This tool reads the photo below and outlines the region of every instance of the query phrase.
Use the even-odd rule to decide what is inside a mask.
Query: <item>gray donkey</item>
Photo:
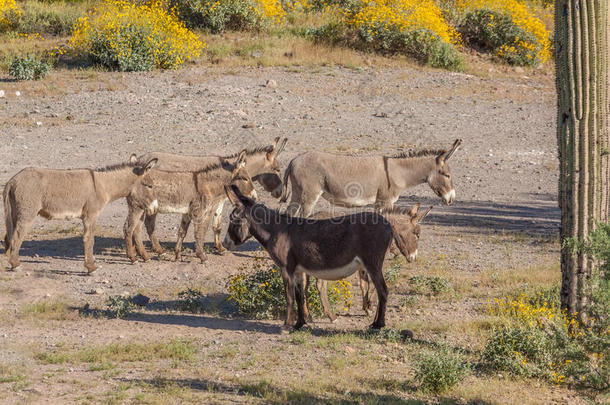
[[[271,192],[273,197],[279,198],[282,191],[282,185],[280,167],[277,158],[284,149],[288,139],[277,137],[272,145],[246,150],[245,167],[253,181],[259,182],[267,192]],[[155,158],[159,160],[157,169],[169,171],[197,171],[215,164],[233,161],[237,158],[238,154],[226,156],[209,155],[205,156],[182,155],[160,152],[150,152],[139,157],[140,162]],[[213,215],[213,227],[215,238],[215,247],[220,254],[225,250],[220,242],[222,211],[227,198],[223,198],[217,202],[216,206],[212,208]],[[144,222],[154,251],[159,254],[164,254],[164,249],[160,244],[155,232],[156,214],[147,215]]]
[[[195,171],[167,171],[155,170],[150,174],[154,183],[153,195],[158,204],[155,213],[177,213],[182,214],[182,219],[175,248],[175,260],[181,260],[182,248],[183,241],[191,222],[194,222],[196,254],[202,263],[207,259],[203,247],[204,239],[211,215],[220,202],[226,198],[224,187],[230,185],[235,185],[244,194],[252,198],[256,198],[256,192],[246,167],[247,151],[243,150],[232,164],[227,161],[213,164],[201,170]],[[134,204],[128,196],[129,213],[124,228],[124,232],[128,256],[133,263],[137,260],[136,253],[133,245],[134,241],[137,251],[145,262],[149,259],[141,239],[141,226],[145,212],[139,203]],[[215,233],[216,243],[220,243],[219,238]]]
[[[310,216],[317,201],[321,196],[334,205],[349,207],[356,207],[373,204],[378,211],[391,209],[401,193],[411,187],[427,182],[434,192],[444,200],[445,204],[452,204],[455,198],[455,192],[448,161],[462,143],[458,138],[449,150],[432,150],[412,151],[394,156],[349,156],[318,152],[307,152],[294,158],[289,164],[284,175],[284,187],[280,202],[285,202],[288,197],[288,181],[290,180],[292,191],[291,201],[286,212],[290,215]]]
[[[5,244],[6,252],[12,271],[20,267],[19,254],[20,247],[35,218],[39,215],[47,219],[61,219],[82,218],[84,231],[85,266],[90,274],[97,269],[93,254],[95,222],[107,204],[120,198],[129,197],[132,202],[143,209],[155,210],[156,202],[152,194],[153,185],[150,173],[158,159],[150,159],[146,163],[136,164],[130,162],[94,170],[88,169],[57,170],[41,168],[25,168],[10,179],[6,185],[3,193],[6,227]]]

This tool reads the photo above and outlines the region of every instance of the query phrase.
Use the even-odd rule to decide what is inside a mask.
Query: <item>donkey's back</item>
[[[172,171],[197,171],[209,166],[220,163],[222,160],[220,156],[215,156],[211,155],[207,156],[185,155],[161,152],[150,152],[142,155],[138,158],[138,162],[146,162],[155,158],[159,160],[156,166],[157,170]]]

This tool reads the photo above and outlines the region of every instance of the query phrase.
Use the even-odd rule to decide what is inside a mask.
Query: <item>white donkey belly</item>
[[[360,195],[348,196],[337,196],[326,193],[323,193],[323,198],[335,205],[346,207],[358,207],[373,204],[376,202],[376,196],[366,196]]]
[[[60,220],[68,219],[81,218],[82,216],[82,210],[78,211],[58,211],[50,212],[44,209],[40,211],[40,215],[45,218],[49,219]]]
[[[183,206],[181,205],[159,204],[158,209],[158,213],[167,214],[188,214],[189,212],[189,206],[187,205]]]
[[[319,279],[328,280],[338,280],[343,279],[353,274],[357,271],[363,266],[363,262],[357,255],[351,262],[343,266],[335,268],[321,269],[317,269],[313,270],[307,269],[297,264],[296,271],[298,273],[305,273],[309,275],[313,276]]]

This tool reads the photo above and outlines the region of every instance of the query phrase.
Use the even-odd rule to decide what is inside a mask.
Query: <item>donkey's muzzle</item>
[[[406,257],[408,263],[415,261],[417,257],[418,252],[416,249],[415,252]]]
[[[159,208],[158,200],[154,199],[149,205],[146,210],[148,215],[151,215],[156,214]]]
[[[222,246],[226,249],[230,251],[234,249],[235,248],[235,244],[231,238],[230,237],[228,233],[225,236],[225,237],[222,242]]]
[[[282,193],[282,186],[280,185],[274,190],[273,190],[271,194],[273,198],[280,198]]]
[[[443,200],[446,205],[450,205],[454,202],[456,193],[455,194],[455,189],[452,189],[452,190],[448,192],[442,196]]]

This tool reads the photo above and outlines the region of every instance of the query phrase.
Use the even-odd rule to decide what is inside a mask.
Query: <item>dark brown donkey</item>
[[[388,211],[384,211],[383,215],[389,222],[395,238],[399,239],[401,243],[397,243],[399,249],[409,263],[413,261],[417,258],[419,240],[421,231],[420,224],[433,207],[429,207],[425,212],[419,212],[419,202],[412,209],[395,207]],[[333,322],[336,320],[336,316],[331,310],[327,296],[327,281],[322,279],[317,279],[316,287],[319,293],[323,311],[326,316]],[[360,278],[359,283],[362,294],[362,308],[368,315],[371,304],[371,296],[369,293],[369,282],[367,274],[363,269],[359,269],[359,274]],[[329,212],[323,211],[314,214],[313,219],[330,219],[334,216]],[[306,304],[305,309],[307,319],[311,319]],[[306,277],[304,281],[306,286],[309,281],[309,277]],[[332,220],[338,221],[341,217]]]
[[[84,234],[85,266],[90,273],[97,269],[93,256],[94,234],[95,224],[105,205],[120,198],[128,197],[137,205],[143,209],[155,209],[156,202],[152,194],[153,181],[150,176],[150,170],[158,160],[152,159],[142,164],[126,163],[95,170],[89,169],[57,170],[38,168],[25,168],[9,180],[3,192],[6,226],[5,247],[11,268],[15,271],[19,266],[19,249],[35,218],[39,215],[47,219],[64,219],[79,218],[83,220]]]
[[[237,187],[226,188],[227,195],[235,207],[230,217],[231,221],[223,245],[230,249],[243,243],[251,236],[257,239],[280,268],[284,283],[287,305],[287,310],[285,322],[286,327],[293,325],[293,304],[296,296],[298,315],[297,321],[294,327],[298,329],[306,323],[303,273],[325,280],[337,280],[347,277],[363,267],[377,289],[378,301],[377,314],[371,327],[377,329],[385,326],[385,314],[388,290],[382,272],[383,261],[393,236],[392,228],[384,217],[374,212],[361,212],[330,220],[317,220],[294,217],[277,212],[242,195]],[[407,255],[413,254],[417,246],[407,243],[402,246]],[[404,241],[395,237],[396,243],[400,245]]]

